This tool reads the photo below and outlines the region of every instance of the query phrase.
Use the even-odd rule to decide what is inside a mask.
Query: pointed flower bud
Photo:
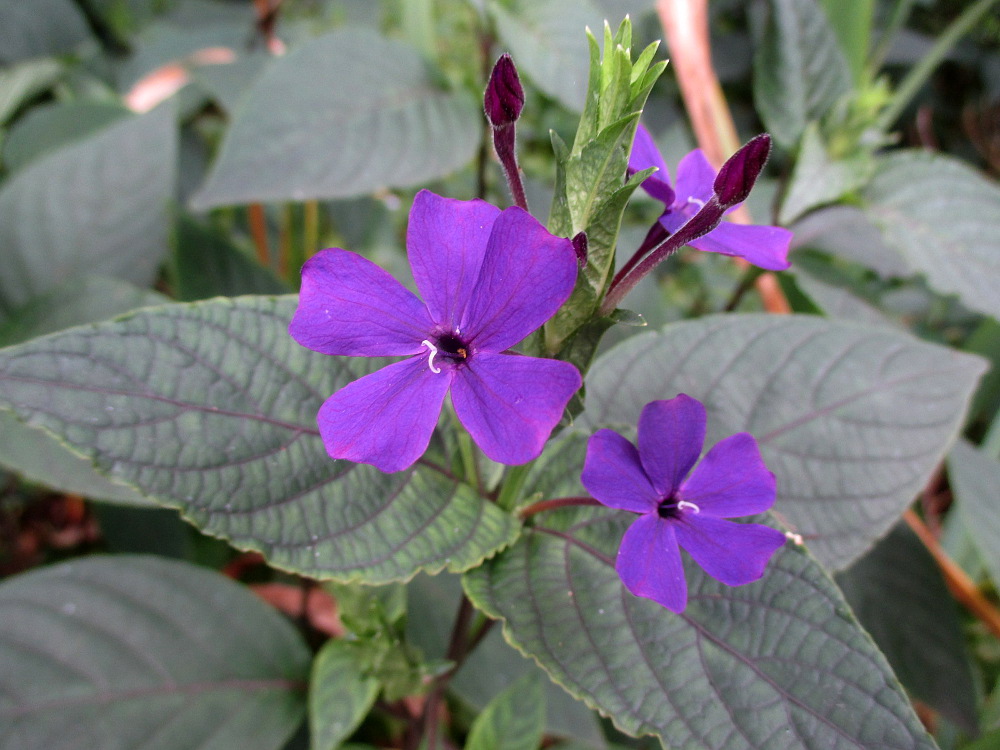
[[[485,92],[484,101],[486,115],[493,128],[502,128],[512,124],[517,120],[522,110],[525,100],[523,91],[515,65],[510,55],[505,53],[497,61],[493,69]]]
[[[587,266],[588,256],[588,238],[586,232],[581,231],[571,239],[572,245],[577,257],[577,260],[581,268]]]
[[[725,209],[742,202],[746,199],[765,165],[771,149],[771,140],[769,135],[765,133],[754,137],[724,163],[713,184],[713,190],[720,205]]]

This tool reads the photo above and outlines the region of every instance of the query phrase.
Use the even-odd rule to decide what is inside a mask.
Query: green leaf
[[[381,360],[327,357],[302,348],[286,334],[296,299],[247,297],[148,309],[116,322],[77,328],[0,352],[0,406],[13,410],[30,425],[50,432],[94,462],[99,472],[134,487],[161,504],[179,508],[190,521],[207,533],[228,539],[237,547],[261,551],[275,566],[314,577],[379,583],[409,579],[416,571],[465,570],[513,540],[519,531],[514,519],[441,470],[425,465],[395,474],[328,458],[315,424],[316,414],[324,399],[342,386],[386,364]]]
[[[903,151],[883,158],[867,191],[868,212],[881,227],[887,241],[901,253],[913,270],[923,273],[934,290],[944,294],[957,294],[964,305],[975,311],[1000,318],[1000,188],[958,160],[921,151]]]
[[[481,107],[466,93],[442,91],[416,50],[404,43],[387,39],[367,29],[341,29],[312,40],[270,64],[243,98],[206,185],[191,199],[198,209],[255,201],[283,201],[359,196],[383,187],[408,187],[441,177],[470,162],[479,143]],[[322,85],[316,85],[316,75],[324,76]]]
[[[75,325],[102,320],[136,308],[165,301],[163,295],[114,279],[85,275],[70,280],[13,313],[10,319],[0,327],[0,346],[10,345]],[[92,499],[132,505],[146,506],[150,503],[132,489],[112,482],[95,472],[90,462],[70,452],[49,434],[27,427],[10,413],[0,413],[0,464],[29,480],[59,491],[75,493]]]
[[[264,267],[231,243],[226,235],[203,225],[189,216],[179,215],[175,229],[173,262],[170,267],[172,286],[175,296],[181,301],[191,301],[218,296],[237,296],[245,294],[278,294],[291,291],[270,269]]]
[[[834,160],[829,157],[815,121],[810,122],[804,131],[793,173],[779,213],[780,224],[787,225],[808,211],[821,205],[834,202],[864,186],[872,174],[871,159],[863,153],[847,159]]]
[[[825,282],[797,267],[794,272],[796,285],[828,317],[875,327],[881,326],[899,328],[898,324],[880,310],[848,290]]]
[[[62,74],[62,67],[58,61],[42,58],[22,62],[0,71],[0,124],[4,124],[25,102],[52,86]],[[5,157],[10,144],[5,140],[4,145]]]
[[[537,674],[530,674],[517,680],[490,702],[472,724],[464,750],[537,750],[542,742],[545,723],[545,703],[541,680]]]
[[[885,655],[902,684],[918,699],[928,704],[972,735],[978,732],[977,702],[975,686],[957,609],[934,559],[913,532],[904,526],[898,525],[864,556],[837,577],[837,582],[859,620]]]
[[[580,421],[585,428],[614,425],[634,427],[642,408],[651,400],[672,398],[681,391],[704,402],[710,416],[707,446],[735,432],[748,431],[757,438],[767,465],[777,476],[778,497],[775,508],[806,541],[821,562],[836,569],[847,565],[887,531],[928,480],[962,425],[962,416],[984,366],[981,359],[920,341],[902,332],[856,326],[812,316],[727,315],[669,326],[661,332],[635,336],[610,350],[597,361],[587,379],[586,409]]]
[[[320,651],[313,664],[309,697],[311,750],[335,750],[355,731],[374,703],[379,691],[379,683],[369,675],[364,644],[338,639],[328,641]]]
[[[112,276],[146,286],[152,282],[167,248],[167,213],[174,186],[177,139],[174,108],[166,104],[147,114],[129,118],[104,129],[93,136],[41,157],[14,175],[0,190],[0,248],[5,272],[0,276],[0,309],[17,307],[64,281],[86,272]]]
[[[901,254],[884,240],[881,232],[866,213],[857,207],[845,205],[834,205],[811,212],[792,226],[794,248],[812,248],[827,252],[872,270],[883,280],[910,275],[911,271]]]
[[[598,30],[602,27],[603,14],[590,0],[513,0],[504,3],[493,0],[487,6],[495,22],[498,35],[516,62],[519,70],[539,89],[569,109],[578,112],[584,108],[586,98],[588,76],[587,71],[588,49],[586,29]]]
[[[63,54],[90,36],[86,19],[73,0],[31,0],[30,4],[22,0],[0,0],[0,63],[9,63],[29,58]]]
[[[691,564],[686,566],[690,594],[687,609],[680,616],[626,592],[614,568],[614,557],[623,532],[634,515],[597,507],[556,510],[545,514],[512,547],[462,578],[467,593],[476,605],[503,622],[504,635],[512,645],[538,661],[554,680],[612,719],[617,727],[630,735],[657,734],[666,747],[709,748],[713,750],[831,748],[934,748],[882,656],[854,619],[833,582],[805,551],[787,547],[776,554],[761,581],[734,589],[717,583]]]
[[[1000,582],[1000,516],[997,511],[997,489],[1000,485],[1000,463],[961,439],[954,445],[948,458],[949,479],[961,513],[963,524],[967,529],[994,583]]]
[[[760,31],[754,58],[754,99],[757,110],[767,129],[777,144],[788,150],[793,149],[810,120],[818,120],[827,113],[839,98],[851,90],[851,71],[825,13],[816,0],[768,0],[766,18]]]
[[[827,14],[828,20],[849,63],[854,81],[858,84],[862,81],[868,59],[875,2],[870,0],[821,0],[821,4]]]
[[[5,166],[12,171],[20,169],[36,158],[54,149],[88,137],[114,122],[129,117],[130,111],[116,103],[81,101],[59,102],[33,108],[12,126],[4,143],[3,153]]]
[[[279,750],[303,718],[310,653],[292,625],[242,587],[217,574],[189,564],[152,557],[90,557],[24,574],[0,584],[0,719],[0,747],[46,750],[56,747],[116,748],[123,750],[156,747],[191,750],[230,747]]]
[[[14,311],[0,328],[0,347],[13,345],[36,337],[86,323],[101,321],[140,307],[161,304],[169,300],[163,295],[151,290],[140,288],[126,281],[87,274],[82,274],[66,281]]]

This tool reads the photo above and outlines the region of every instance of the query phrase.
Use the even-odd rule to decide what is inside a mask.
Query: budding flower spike
[[[775,479],[762,460],[755,440],[749,433],[738,433],[719,442],[698,462],[705,436],[707,418],[703,404],[682,393],[673,399],[650,402],[643,410],[638,423],[638,448],[615,431],[603,428],[590,437],[581,481],[594,498],[605,506],[641,514],[623,536],[615,566],[626,588],[634,595],[651,599],[676,613],[686,609],[687,590],[680,550],[682,546],[707,574],[725,584],[736,587],[759,579],[773,553],[786,542],[784,533],[760,524],[730,522],[725,519],[761,513],[771,508],[775,499]]]
[[[507,351],[548,320],[572,293],[577,273],[577,256],[570,240],[553,236],[527,212],[514,206],[503,211],[481,200],[458,201],[422,190],[413,201],[407,232],[408,257],[422,301],[380,267],[354,253],[338,248],[323,250],[305,263],[298,307],[288,328],[292,337],[303,346],[325,354],[345,356],[405,356],[403,360],[354,381],[332,395],[318,411],[319,431],[330,456],[373,465],[387,473],[409,468],[426,450],[449,390],[457,417],[489,459],[506,464],[523,464],[537,457],[582,378],[570,363],[520,355]]]
[[[658,171],[646,179],[642,186],[651,196],[664,203],[665,209],[658,222],[668,234],[673,234],[714,197],[729,212],[745,199],[763,168],[770,150],[770,136],[762,135],[751,140],[728,161],[717,175],[702,151],[697,149],[684,156],[678,166],[676,186],[671,186],[669,171],[648,130],[640,123],[637,130],[628,166],[629,175],[656,166]],[[768,270],[785,270],[790,265],[787,259],[792,233],[781,227],[757,225],[741,225],[723,222],[709,232],[686,243],[695,249],[743,258],[752,264]]]

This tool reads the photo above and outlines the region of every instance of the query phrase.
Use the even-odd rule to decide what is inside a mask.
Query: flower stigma
[[[430,353],[428,360],[428,365],[431,371],[438,375],[441,371],[440,368],[435,367],[434,362],[434,358],[438,353],[438,349],[429,340],[425,339],[421,343],[429,349]]]

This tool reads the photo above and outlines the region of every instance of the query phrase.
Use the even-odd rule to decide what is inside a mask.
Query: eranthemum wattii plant
[[[704,270],[729,279],[728,255],[770,274],[797,270],[788,227],[732,222],[767,171],[772,138],[761,132],[714,165],[702,150],[673,154],[645,100],[665,68],[654,45],[635,54],[629,21],[590,40],[588,87],[573,140],[539,143],[541,117],[566,91],[536,90],[537,67],[522,82],[515,43],[482,78],[482,108],[432,74],[434,46],[417,51],[371,30],[337,31],[266,62],[245,97],[228,100],[233,120],[209,175],[190,201],[213,214],[205,224],[187,216],[175,234],[224,259],[210,269],[218,278],[276,279],[218,237],[218,228],[243,224],[261,251],[277,223],[303,220],[272,264],[300,283],[299,294],[259,294],[157,304],[119,318],[25,341],[0,352],[0,403],[31,436],[43,435],[129,503],[177,508],[191,524],[243,551],[224,570],[253,582],[256,596],[216,572],[161,558],[98,555],[0,583],[0,747],[290,747],[309,746],[367,748],[618,747],[646,734],[676,748],[934,748],[903,687],[845,599],[851,583],[875,590],[882,567],[850,568],[875,554],[953,441],[983,364],[895,329],[808,315],[770,315],[724,310],[641,331],[609,346],[602,335],[650,310],[636,285]],[[336,129],[346,117],[355,125],[280,174],[268,158],[295,159],[301,120]],[[388,207],[397,204],[407,263],[387,263],[365,236],[395,237]],[[112,127],[173,128],[177,113],[165,108]],[[180,252],[161,288],[199,289]],[[811,288],[805,271],[768,279],[804,299]],[[309,118],[289,90],[308,80]],[[508,36],[513,11],[486,4]],[[384,202],[320,202],[376,192]],[[553,194],[548,213],[528,206],[548,190]],[[460,171],[482,146],[474,180]],[[270,170],[266,191],[243,193]],[[315,71],[337,71],[318,88]],[[265,202],[306,201],[276,210]]]

